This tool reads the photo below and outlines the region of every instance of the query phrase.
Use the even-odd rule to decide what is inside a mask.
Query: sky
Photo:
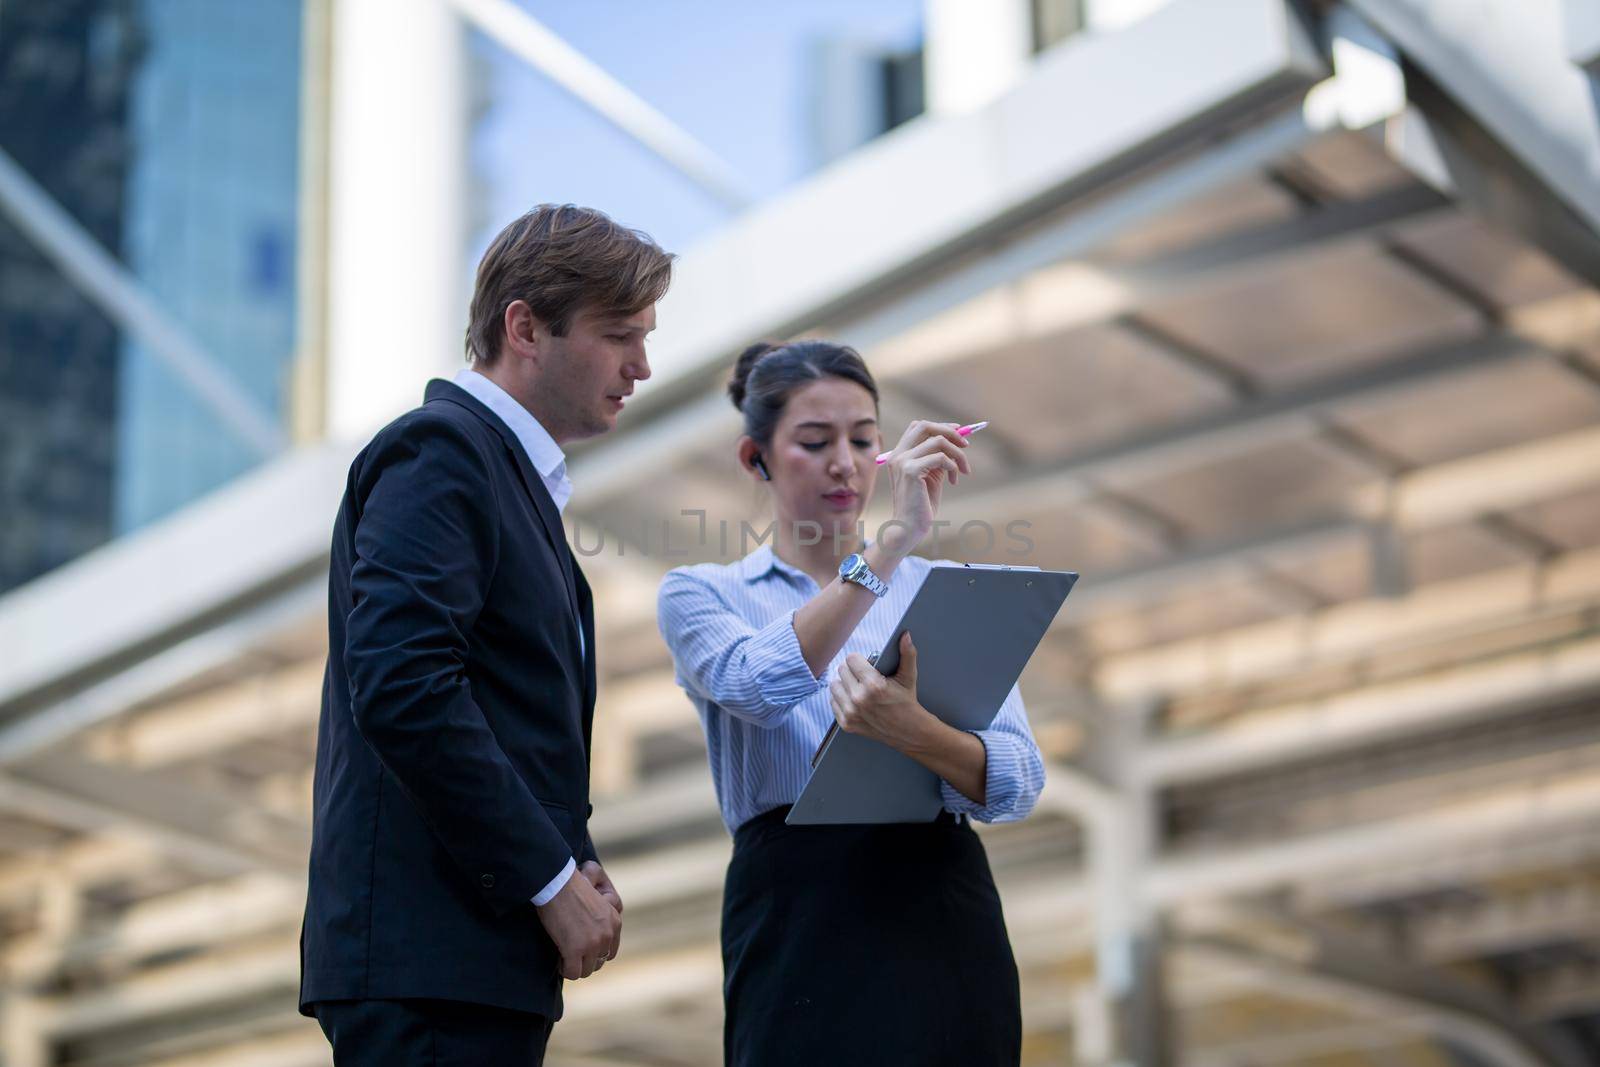
[[[770,0],[583,0],[517,0],[523,8],[725,160],[758,198],[768,198],[796,182],[813,168],[807,133],[807,48],[816,38],[832,36],[894,49],[913,48],[921,37],[922,0],[809,0],[799,3]],[[502,225],[539,202],[573,202],[602,209],[626,225],[646,230],[670,251],[681,253],[732,217],[725,208],[533,70],[475,31],[471,32],[469,60],[477,65],[488,106],[473,134],[472,156],[482,195],[474,207],[473,262]]]

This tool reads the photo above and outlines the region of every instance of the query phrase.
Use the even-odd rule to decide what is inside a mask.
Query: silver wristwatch
[[[860,554],[851,554],[840,563],[839,575],[842,580],[859,584],[881,599],[888,591],[888,585],[872,571],[865,557]]]

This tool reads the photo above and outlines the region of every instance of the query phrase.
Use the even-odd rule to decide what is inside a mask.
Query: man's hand
[[[619,907],[597,889],[586,873],[575,873],[550,902],[536,908],[540,919],[561,954],[561,974],[569,981],[588,977],[600,968],[601,964],[614,956],[620,943],[622,921]]]
[[[623,911],[623,903],[615,886],[599,861],[585,861],[579,871],[612,906],[620,917]],[[609,958],[614,959],[620,952],[620,943],[621,935],[620,926]]]
[[[623,912],[623,904],[618,892],[601,865],[596,861],[591,860],[584,862],[579,869],[599,893],[608,900],[619,915]]]

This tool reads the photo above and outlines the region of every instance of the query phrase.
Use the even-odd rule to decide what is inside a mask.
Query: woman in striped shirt
[[[735,843],[724,892],[722,940],[725,975],[725,1062],[731,1067],[828,1064],[1015,1065],[1021,1056],[1018,975],[985,852],[967,820],[1012,821],[1028,815],[1043,784],[1043,766],[1015,688],[988,729],[969,733],[948,726],[916,703],[916,649],[907,635],[898,674],[885,679],[865,658],[880,649],[932,566],[910,552],[929,534],[945,487],[973,470],[955,424],[916,422],[905,430],[887,466],[894,519],[868,544],[860,523],[879,476],[878,390],[856,352],[821,340],[754,346],[741,355],[728,388],[746,429],[738,444],[739,465],[770,492],[773,538],[733,565],[693,565],[671,571],[659,591],[659,621],[682,685],[703,721],[718,803]],[[789,827],[782,821],[806,782],[812,755],[833,723],[904,752],[939,775],[945,810],[933,824]]]

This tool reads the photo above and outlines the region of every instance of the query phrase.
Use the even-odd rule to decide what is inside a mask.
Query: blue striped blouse
[[[793,626],[793,614],[821,591],[812,577],[778,559],[769,545],[763,545],[739,562],[727,565],[703,564],[677,568],[666,575],[658,596],[658,624],[674,658],[677,680],[699,713],[707,738],[710,767],[723,819],[730,832],[762,812],[795,802],[810,774],[810,760],[834,719],[827,685],[849,653],[869,656],[880,651],[934,564],[920,557],[908,557],[891,575],[888,593],[874,604],[822,676],[813,675],[805,662]],[[941,789],[946,809],[987,822],[1019,821],[1031,811],[1044,782],[1043,764],[1018,689],[1013,687],[989,729],[974,732],[987,749],[986,804],[978,805],[945,782]]]

